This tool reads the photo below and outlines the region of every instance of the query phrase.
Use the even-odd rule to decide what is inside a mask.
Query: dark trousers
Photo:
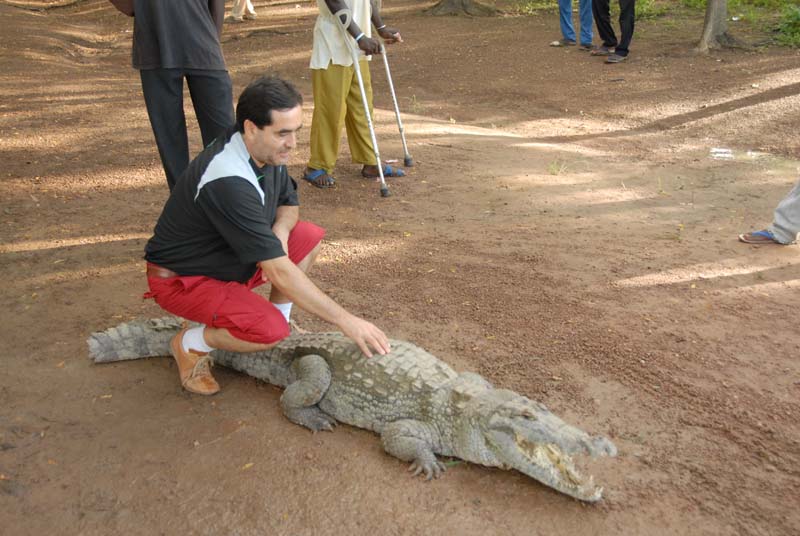
[[[177,180],[188,166],[190,160],[186,121],[183,104],[183,80],[186,79],[193,105],[200,128],[204,147],[235,124],[232,97],[232,85],[228,72],[223,70],[167,69],[149,69],[140,71],[144,98],[148,114],[170,191],[174,186]]]
[[[629,52],[629,46],[634,32],[635,10],[635,0],[619,0],[620,10],[619,22],[622,40],[618,41],[610,21],[610,0],[593,0],[592,7],[595,22],[599,35],[603,42],[603,46],[610,48],[615,48],[615,53],[621,56],[627,56]]]

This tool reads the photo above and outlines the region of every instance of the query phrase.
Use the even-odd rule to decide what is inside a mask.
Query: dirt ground
[[[131,22],[103,0],[88,0],[64,7],[33,11],[0,3],[0,138],[4,164],[0,172],[3,373],[0,377],[0,524],[3,534],[566,534],[796,534],[800,523],[800,339],[797,327],[800,247],[755,247],[737,243],[736,234],[769,224],[773,208],[799,177],[800,55],[795,49],[728,50],[697,58],[690,48],[703,20],[681,15],[638,23],[629,62],[611,67],[579,51],[546,47],[558,35],[556,14],[479,19],[426,17],[423,2],[387,2],[385,19],[401,29],[407,43],[392,48],[390,60],[415,167],[391,184],[393,196],[382,200],[376,183],[361,180],[344,146],[334,191],[300,185],[304,217],[329,229],[323,254],[311,277],[342,304],[376,322],[392,337],[415,342],[460,370],[467,369],[542,402],[571,423],[613,438],[620,456],[587,464],[606,492],[600,504],[584,505],[517,474],[460,463],[431,484],[408,476],[405,464],[383,453],[376,435],[349,427],[314,435],[288,422],[278,410],[279,390],[228,370],[216,370],[223,391],[209,400],[182,392],[171,358],[156,358],[101,366],[89,364],[85,340],[90,333],[133,318],[163,315],[155,304],[145,300],[142,250],[168,193],[130,57]],[[316,3],[255,1],[259,20],[225,27],[224,49],[237,93],[255,76],[269,69],[294,80],[305,96],[306,126],[312,107],[308,62]],[[384,158],[403,158],[381,62],[373,62],[378,137]],[[308,127],[289,169],[297,177],[308,156]],[[295,318],[308,330],[332,329],[300,311]],[[713,148],[731,149],[732,159],[711,158]],[[187,101],[195,152],[200,137]]]

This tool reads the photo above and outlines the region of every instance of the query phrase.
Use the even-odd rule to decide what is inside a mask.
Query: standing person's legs
[[[600,37],[602,41],[602,46],[609,48],[615,48],[618,42],[610,20],[610,0],[592,0],[592,12],[594,16],[594,20]]]
[[[332,174],[338,155],[342,128],[346,111],[345,104],[345,99],[353,73],[352,67],[346,67],[330,64],[327,69],[312,69],[312,86],[314,103],[310,139],[311,156],[307,167],[312,170],[323,170],[328,174]]]
[[[256,14],[253,6],[250,0],[234,0],[231,13],[231,18],[237,21],[242,21],[246,13],[247,18],[256,18]]]
[[[362,98],[355,71],[353,71],[349,89],[346,99],[346,111],[345,120],[348,142],[353,162],[362,164],[366,166],[376,166],[377,162]],[[373,98],[369,62],[365,58],[359,62],[366,96],[371,118],[373,115]]]
[[[144,98],[148,114],[170,191],[174,186],[176,181],[189,164],[189,151],[185,117],[183,107],[183,72],[178,69],[149,69],[140,71]]]
[[[635,21],[635,0],[619,0],[620,8],[620,14],[619,19],[621,35],[621,39],[615,50],[616,54],[624,57],[628,55],[629,51],[629,46],[633,36]]]
[[[579,5],[580,37],[580,45],[589,46],[592,44],[593,35],[593,31],[592,27],[593,23],[592,6],[592,0],[580,0]]]
[[[572,19],[572,0],[558,0],[560,27],[563,39],[570,42],[576,42],[576,37]]]
[[[231,16],[233,19],[240,20],[242,19],[245,10],[245,6],[246,0],[234,0],[231,12]]]
[[[800,232],[800,182],[798,182],[786,197],[777,206],[774,213],[774,222],[767,228],[774,236],[776,241],[783,244],[789,244],[795,242]]]
[[[195,112],[201,132],[204,147],[209,145],[214,139],[223,134],[235,123],[233,104],[232,85],[228,72],[223,70],[189,70],[185,74]]]

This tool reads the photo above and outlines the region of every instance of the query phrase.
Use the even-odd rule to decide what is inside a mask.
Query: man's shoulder
[[[224,137],[219,138],[203,152],[203,156],[207,161],[203,168],[198,184],[198,191],[208,184],[223,178],[240,179],[245,182],[257,187],[258,177],[250,162],[250,156],[239,132],[235,132]]]

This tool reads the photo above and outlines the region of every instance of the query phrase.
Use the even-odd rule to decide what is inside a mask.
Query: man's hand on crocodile
[[[370,358],[373,356],[371,349],[382,355],[386,354],[390,351],[390,347],[388,337],[376,326],[370,322],[350,314],[346,319],[339,324],[342,333],[354,341],[358,346],[366,357]]]

